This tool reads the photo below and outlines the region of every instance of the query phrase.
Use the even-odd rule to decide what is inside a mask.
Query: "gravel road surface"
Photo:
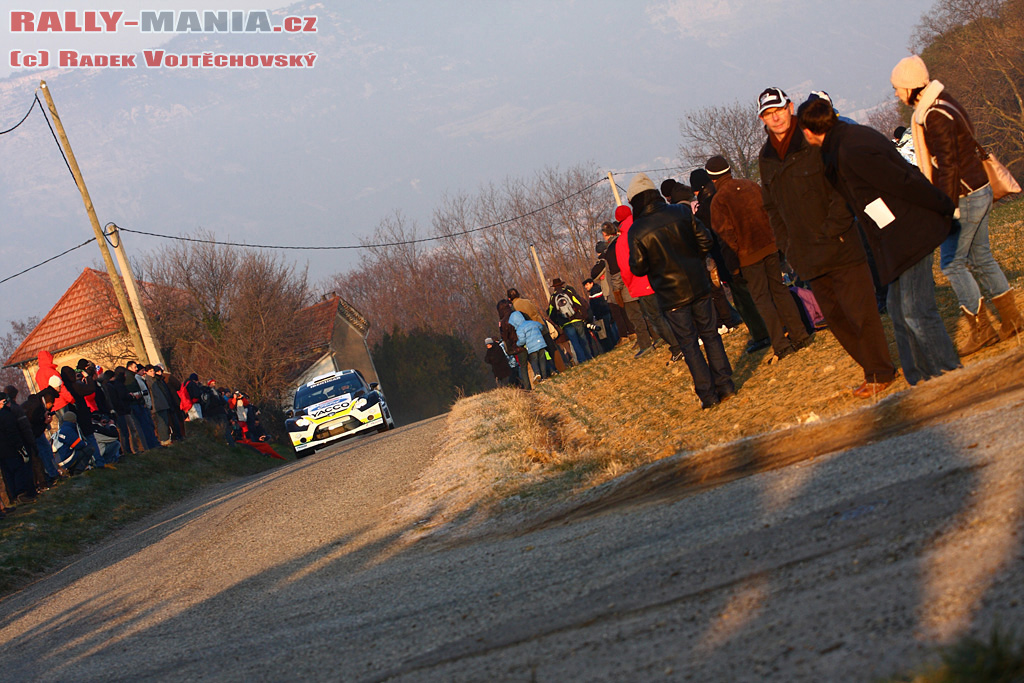
[[[401,543],[416,522],[393,519],[394,504],[432,461],[439,418],[333,448],[269,473],[213,489],[120,534],[61,571],[0,602],[0,671],[4,680],[110,681],[114,680],[585,681],[693,680],[698,681],[869,681],[934,659],[934,646],[969,632],[984,634],[995,620],[1021,631],[1024,568],[1021,535],[1024,506],[1024,394],[1009,395],[1001,408],[675,499],[611,510],[582,520],[458,543]]]

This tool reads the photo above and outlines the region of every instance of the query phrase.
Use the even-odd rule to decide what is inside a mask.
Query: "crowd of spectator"
[[[815,90],[798,109],[782,89],[770,86],[757,97],[756,112],[767,133],[758,160],[760,182],[734,177],[729,160],[717,154],[689,175],[689,186],[669,177],[657,188],[646,174],[638,172],[627,186],[627,205],[616,206],[614,220],[604,223],[596,248],[599,258],[583,284],[586,296],[556,277],[545,310],[511,288],[498,304],[498,341],[488,337],[486,358],[498,384],[528,388],[571,365],[587,362],[628,339],[639,359],[661,344],[669,349],[668,364],[685,361],[702,407],[708,409],[735,396],[731,365],[721,337],[743,324],[751,336],[743,353],[754,354],[770,346],[767,363],[782,362],[810,344],[817,329],[826,326],[863,371],[863,380],[851,390],[856,398],[872,398],[890,386],[897,376],[881,316],[890,316],[900,369],[911,386],[962,366],[960,359],[991,344],[1024,335],[1024,324],[1015,295],[990,249],[987,223],[994,195],[969,115],[940,82],[931,79],[920,56],[901,60],[890,77],[897,98],[912,109],[911,129],[898,128],[891,138],[837,114],[829,94]],[[957,349],[939,313],[932,267],[936,248],[941,268],[955,293],[968,334]]]
[[[0,470],[3,480],[0,501],[0,516],[9,507],[34,501],[38,495],[64,479],[92,470],[114,470],[126,457],[139,455],[148,450],[165,448],[185,438],[188,423],[203,420],[219,425],[228,444],[252,445],[262,452],[280,457],[269,448],[258,410],[243,392],[220,388],[213,378],[202,384],[194,372],[183,381],[160,365],[142,365],[132,360],[112,370],[104,370],[88,359],[80,359],[75,367],[57,367],[50,351],[39,351],[35,381],[40,390],[18,403],[18,388],[8,385],[0,394]]]

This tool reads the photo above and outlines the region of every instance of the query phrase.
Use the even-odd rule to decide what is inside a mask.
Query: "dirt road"
[[[1020,544],[1024,508],[1024,393],[1017,392],[996,409],[681,497],[607,511],[522,534],[505,534],[456,545],[398,543],[414,524],[387,517],[432,458],[438,419],[335,448],[265,475],[212,490],[127,531],[63,571],[0,602],[0,669],[5,680],[525,680],[868,681],[930,658],[935,644],[969,631],[983,633],[998,618],[1005,627],[1024,627],[1024,555]]]

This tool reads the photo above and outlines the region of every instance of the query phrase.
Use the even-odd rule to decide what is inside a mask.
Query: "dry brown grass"
[[[867,405],[849,391],[863,380],[860,370],[827,329],[818,332],[811,346],[775,365],[764,364],[770,350],[747,356],[742,353],[748,339],[743,328],[724,338],[738,390],[737,398],[708,411],[701,410],[684,362],[666,366],[668,351],[664,348],[635,361],[629,343],[542,383],[535,392],[502,389],[463,399],[452,409],[437,471],[461,472],[459,503],[434,489],[432,513],[438,524],[452,520],[453,514],[438,515],[437,509],[450,505],[466,511],[468,505],[478,512],[511,502],[545,506],[570,498],[646,464],[681,452],[705,450],[709,447],[851,413]],[[993,250],[1013,284],[1019,287],[1024,276],[1024,204],[1019,201],[996,210],[991,235]],[[946,279],[939,272],[936,258],[937,299],[948,328],[955,333],[958,322],[956,303]],[[966,367],[1004,353],[1015,342],[1004,342],[965,359]],[[880,398],[909,388],[902,376]],[[884,316],[888,337],[892,341],[891,322]],[[895,344],[890,342],[891,356],[897,360]],[[472,477],[467,475],[467,463],[473,463]]]

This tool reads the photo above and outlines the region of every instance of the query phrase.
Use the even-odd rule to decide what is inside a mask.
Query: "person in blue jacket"
[[[515,311],[509,317],[509,323],[515,329],[518,339],[517,343],[527,350],[529,361],[534,371],[534,381],[550,377],[550,372],[547,365],[546,344],[540,323],[526,318],[521,312]]]

